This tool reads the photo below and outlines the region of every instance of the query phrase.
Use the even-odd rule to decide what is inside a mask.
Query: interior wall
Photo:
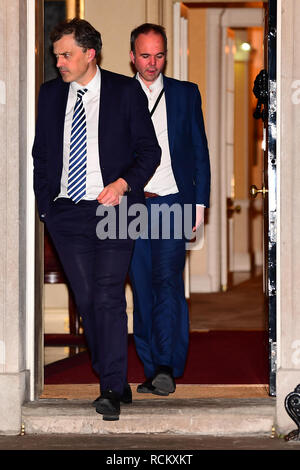
[[[253,270],[262,265],[263,234],[262,199],[259,195],[254,201],[249,198],[249,189],[252,184],[256,184],[259,189],[262,184],[263,159],[264,155],[262,149],[262,132],[263,124],[261,120],[255,120],[253,116],[257,101],[253,91],[254,82],[257,75],[264,66],[263,47],[263,28],[254,27],[235,30],[237,52],[235,58],[235,106],[234,157],[235,195],[236,205],[240,206],[240,213],[234,214],[235,219],[234,250],[235,260],[234,267],[235,271]],[[242,42],[248,42],[251,47],[250,52],[243,52],[239,49]]]
[[[130,32],[136,27],[145,22],[161,24],[165,27],[169,42],[166,72],[167,75],[172,76],[173,72],[173,49],[172,45],[173,33],[173,0],[112,0],[108,1],[90,0],[85,0],[85,19],[93,24],[93,26],[101,32],[103,43],[101,66],[109,70],[129,76],[133,75],[133,71],[130,64],[129,54],[130,48]]]
[[[248,130],[249,134],[248,141],[249,165],[249,185],[254,184],[261,189],[263,180],[263,164],[264,154],[262,146],[263,144],[263,125],[262,120],[255,120],[252,116],[257,104],[257,100],[252,90],[254,85],[255,78],[264,66],[264,32],[263,28],[252,27],[248,29],[248,40],[252,47],[249,63],[249,78],[251,85],[249,88],[249,121]],[[262,197],[258,197],[250,201],[250,209],[252,214],[249,234],[250,238],[249,243],[251,254],[253,257],[253,262],[255,266],[261,266],[263,262],[263,213],[262,215],[263,202]]]
[[[240,212],[234,214],[234,239],[233,268],[234,272],[239,271],[250,271],[250,256],[248,242],[249,232],[248,214],[249,208],[248,199],[249,201],[248,190],[248,150],[247,146],[248,142],[248,89],[249,85],[248,68],[248,63],[245,61],[235,61],[234,67],[235,83],[235,93],[234,140],[234,168],[235,190],[235,205],[240,207]]]
[[[188,80],[197,84],[201,93],[203,114],[205,121],[206,98],[206,8],[187,8],[188,28]],[[202,290],[202,279],[205,275],[207,270],[207,240],[205,235],[203,248],[200,250],[190,251],[190,266],[191,288],[191,292],[198,292]],[[206,229],[203,233],[206,234]]]
[[[129,44],[130,34],[131,30],[145,21],[145,1],[127,0],[112,0],[108,1],[86,0],[85,5],[85,19],[90,22],[101,33],[103,45],[102,54],[101,66],[106,69],[126,75],[134,75],[130,65],[129,52],[130,48]]]
[[[192,9],[188,8],[187,11],[189,25],[188,34],[188,45],[189,53],[188,70],[189,80],[198,84],[202,99],[202,105],[204,114],[205,116],[206,98],[206,66],[205,68],[206,60],[206,9],[202,8]]]

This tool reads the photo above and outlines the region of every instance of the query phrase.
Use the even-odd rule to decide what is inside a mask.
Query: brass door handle
[[[262,189],[259,189],[255,186],[257,185],[251,185],[250,188],[250,196],[255,199],[258,193],[262,193],[263,197],[265,197],[265,195],[268,191],[268,189],[266,189],[264,185],[263,185]]]

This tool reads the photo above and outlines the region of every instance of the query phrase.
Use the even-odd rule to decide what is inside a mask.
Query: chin
[[[69,77],[63,77],[62,75],[62,80],[67,83],[71,82],[73,80]]]
[[[147,78],[148,81],[152,81],[153,82],[158,78],[159,74],[154,74],[156,75],[149,75]]]
[[[67,82],[71,82],[72,81],[72,77],[68,74],[67,75],[63,74],[60,74],[63,81],[69,83]]]

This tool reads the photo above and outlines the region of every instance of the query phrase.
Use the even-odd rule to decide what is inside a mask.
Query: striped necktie
[[[84,108],[82,98],[84,94],[88,91],[87,89],[77,90],[77,100],[74,109],[72,121],[70,145],[69,171],[68,176],[68,184],[67,193],[72,200],[77,203],[83,198],[86,193],[86,177],[87,155],[86,119],[85,109]]]

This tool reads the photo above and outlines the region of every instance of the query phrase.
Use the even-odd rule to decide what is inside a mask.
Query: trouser
[[[141,237],[136,240],[130,268],[130,277],[133,289],[134,307],[134,336],[137,352],[144,365],[145,377],[152,378],[158,365],[166,365],[172,367],[174,376],[179,378],[183,373],[187,356],[189,333],[189,319],[188,308],[185,296],[183,277],[183,273],[185,262],[185,242],[184,237],[175,239],[176,225],[174,217],[170,216],[170,238],[165,238],[162,232],[163,216],[154,220],[151,215],[154,205],[167,204],[169,207],[175,203],[180,204],[179,194],[146,199],[148,211],[148,238]],[[157,234],[151,238],[151,232]],[[153,226],[159,223],[159,227]]]
[[[127,379],[127,351],[128,345],[126,305],[124,284],[128,270],[133,247],[133,241],[129,239],[109,239],[102,240],[97,237],[96,228],[100,218],[95,214],[99,205],[98,201],[81,201],[76,205],[70,199],[59,198],[53,204],[46,224],[57,251],[74,296],[76,305],[79,313],[82,318],[83,326],[91,356],[93,368],[99,376],[101,391],[110,389],[118,393],[122,393]],[[118,206],[115,212],[118,216]]]

